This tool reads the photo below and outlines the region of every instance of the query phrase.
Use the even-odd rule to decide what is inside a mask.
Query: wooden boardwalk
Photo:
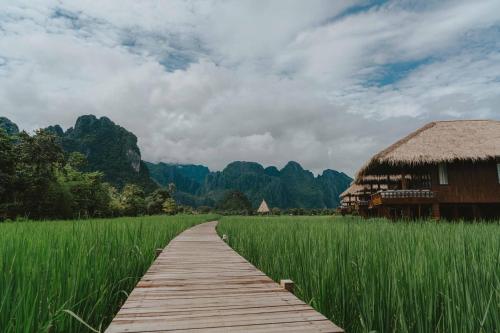
[[[110,333],[135,332],[297,332],[342,332],[342,330],[292,294],[285,290],[235,252],[216,234],[215,227],[218,222],[208,222],[194,227],[184,232],[171,241],[138,284],[129,297],[106,331]]]

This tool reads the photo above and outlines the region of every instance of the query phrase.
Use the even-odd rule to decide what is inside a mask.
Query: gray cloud
[[[82,1],[18,0],[0,7],[0,112],[28,130],[57,123],[70,127],[78,115],[91,113],[108,117],[137,134],[145,160],[203,163],[217,170],[233,160],[251,160],[281,166],[292,159],[317,172],[327,168],[335,168],[352,174],[370,155],[408,132],[430,120],[462,118],[499,118],[500,65],[500,7],[498,1],[463,1],[431,2],[419,7],[404,1],[392,1],[380,6],[369,6],[367,1],[272,1],[264,3],[252,1],[120,1],[92,2]],[[376,84],[387,72],[397,78],[386,84]],[[402,72],[394,65],[401,62],[418,63]],[[354,4],[365,10],[348,12]]]

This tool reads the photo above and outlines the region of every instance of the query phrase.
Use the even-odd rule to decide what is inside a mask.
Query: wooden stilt
[[[458,204],[454,204],[453,207],[453,219],[458,220],[459,218],[459,213]]]
[[[476,204],[474,204],[472,208],[473,210],[473,214],[474,220],[479,220],[481,217],[480,211],[478,205]]]
[[[438,203],[434,203],[432,206],[432,218],[437,221],[439,221],[441,217],[440,212],[440,207]]]

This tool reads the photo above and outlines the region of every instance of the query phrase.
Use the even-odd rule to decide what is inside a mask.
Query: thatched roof
[[[360,193],[364,190],[364,186],[352,183],[344,192],[343,191],[340,195],[340,198],[347,197],[345,196],[352,195],[356,195]]]
[[[426,164],[434,164],[442,162],[465,161],[476,161],[492,159],[500,157],[500,121],[488,120],[459,120],[455,121],[439,121],[430,123],[405,137],[374,156],[364,165],[358,173],[357,177],[373,174],[382,174],[382,168],[393,167],[412,166]]]
[[[371,192],[372,194],[372,188],[370,188],[370,185],[364,183],[362,184],[356,182],[356,183],[353,182],[346,190],[339,195],[340,198],[343,198],[349,196],[347,195],[356,196],[366,193],[370,194]],[[373,187],[373,191],[383,190],[388,188],[387,184],[380,184],[380,188],[377,186]]]
[[[340,193],[340,198],[343,198],[349,196],[347,195],[351,195],[355,196],[360,194],[366,191],[368,192],[370,191],[368,187],[361,185],[360,185],[353,183],[344,192]]]
[[[270,211],[268,206],[266,202],[264,201],[266,200],[263,200],[259,207],[257,211],[259,213],[269,213]]]

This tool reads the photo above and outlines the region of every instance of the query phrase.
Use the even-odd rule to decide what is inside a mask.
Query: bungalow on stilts
[[[439,121],[430,123],[407,136],[374,156],[361,168],[356,177],[355,184],[369,189],[367,215],[394,218],[423,218],[432,217],[436,219],[444,218],[449,219],[491,219],[500,217],[500,121],[486,120],[460,120],[456,121]]]

